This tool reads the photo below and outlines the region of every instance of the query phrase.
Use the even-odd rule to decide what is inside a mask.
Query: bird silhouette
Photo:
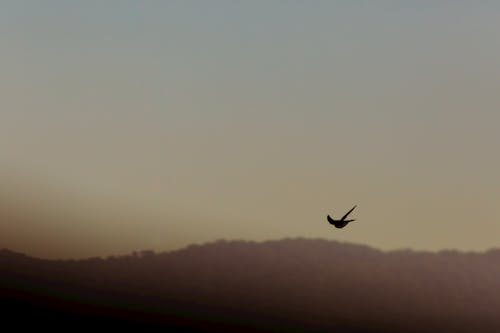
[[[347,216],[358,206],[356,205],[348,211],[340,220],[336,220],[329,216],[328,214],[327,218],[328,222],[333,225],[337,228],[342,228],[346,226],[349,223],[353,221],[355,221],[355,219],[352,219],[346,220]]]

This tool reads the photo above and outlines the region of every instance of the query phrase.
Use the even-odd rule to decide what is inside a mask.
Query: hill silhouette
[[[21,328],[27,325],[51,328],[79,327],[88,328],[107,326],[114,328],[161,327],[174,331],[221,332],[431,332],[500,332],[500,250],[492,250],[482,253],[464,253],[455,251],[417,252],[406,250],[384,252],[365,246],[313,239],[286,239],[266,242],[220,241],[203,245],[193,245],[181,250],[163,253],[145,251],[122,256],[76,260],[43,260],[6,250],[0,251],[0,294],[4,316]]]

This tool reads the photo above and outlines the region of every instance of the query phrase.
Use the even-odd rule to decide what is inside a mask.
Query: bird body
[[[346,226],[349,223],[353,221],[355,221],[355,219],[352,219],[346,220],[347,216],[357,207],[356,205],[348,211],[340,220],[336,220],[329,216],[328,214],[327,218],[328,222],[333,225],[337,228],[342,228]]]

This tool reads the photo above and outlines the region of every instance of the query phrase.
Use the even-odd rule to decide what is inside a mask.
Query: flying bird
[[[333,225],[337,228],[342,228],[346,226],[349,222],[355,221],[355,219],[352,219],[346,220],[347,216],[357,207],[356,205],[348,211],[340,220],[336,220],[329,216],[328,214],[327,218],[328,222]]]

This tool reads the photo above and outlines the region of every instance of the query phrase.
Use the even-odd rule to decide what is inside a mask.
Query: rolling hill
[[[500,331],[500,250],[492,250],[482,253],[466,253],[454,251],[418,252],[407,250],[384,252],[365,246],[315,239],[287,239],[267,242],[222,241],[201,245],[193,245],[177,251],[162,253],[147,251],[122,256],[79,260],[43,260],[6,250],[0,251],[0,292],[4,318],[21,328],[32,325],[54,329],[108,327],[113,328],[166,328],[170,331],[223,332],[494,332]]]

